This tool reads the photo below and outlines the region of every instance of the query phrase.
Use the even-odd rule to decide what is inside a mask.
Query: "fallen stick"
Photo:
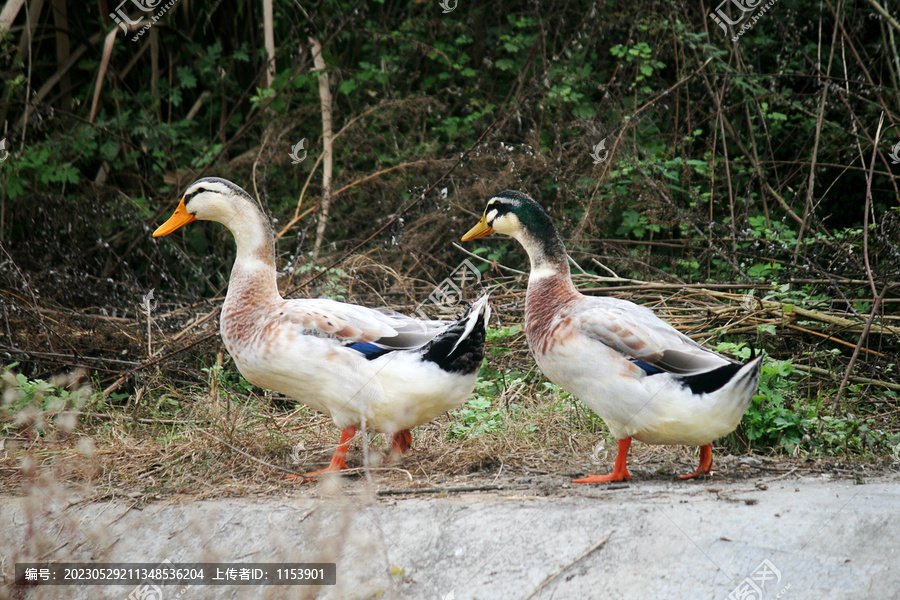
[[[876,385],[884,387],[893,390],[900,391],[900,384],[892,383],[860,376],[851,376],[850,381],[857,383]],[[793,368],[812,374],[824,376],[832,379],[837,375],[831,371],[817,367],[807,366],[799,364],[792,364]]]
[[[560,569],[555,573],[544,580],[525,600],[530,600],[567,570],[603,546],[611,538],[611,533],[605,536],[600,540],[580,555],[574,560]]]
[[[422,494],[458,493],[482,491],[501,490],[502,486],[494,484],[486,484],[484,485],[420,488],[394,488],[381,490],[377,490],[376,494],[380,496]]]
[[[838,344],[855,349],[855,345],[830,335],[825,334],[801,327],[788,323],[784,323],[784,326],[793,329],[816,336],[824,338],[828,341],[832,341]],[[865,348],[861,348],[861,351],[881,357],[885,359],[885,355],[875,351]]]
[[[195,421],[172,419],[135,418],[129,415],[101,413],[80,413],[82,417],[95,418],[106,420],[114,420],[123,419],[144,424],[182,425],[199,425],[201,422]]]

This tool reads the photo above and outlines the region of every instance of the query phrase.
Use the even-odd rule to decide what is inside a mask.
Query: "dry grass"
[[[147,321],[52,311],[57,333],[68,324],[73,340],[92,317],[105,333],[104,344],[123,339],[144,350],[144,359],[124,366],[108,358],[89,386],[82,372],[56,383],[50,396],[69,388],[68,405],[55,406],[39,396],[28,403],[7,377],[4,403],[8,422],[0,466],[0,492],[20,493],[40,477],[51,476],[65,486],[83,486],[92,499],[131,496],[143,502],[160,498],[200,498],[272,493],[294,485],[284,479],[287,472],[301,473],[327,464],[339,434],[328,419],[285,398],[257,389],[244,390],[227,356],[222,354],[215,328],[215,301],[188,306],[158,308],[150,327],[153,355],[147,355]],[[397,465],[383,464],[387,439],[372,435],[370,462],[382,487],[432,486],[461,477],[498,478],[502,476],[554,473],[572,474],[606,469],[614,456],[614,445],[600,419],[539,376],[530,357],[521,330],[492,342],[487,363],[499,385],[480,384],[480,394],[493,394],[489,429],[481,432],[456,412],[415,429],[413,450]],[[602,287],[620,297],[648,305],[681,330],[710,345],[732,333],[777,357],[790,354],[798,367],[813,370],[803,384],[809,397],[835,388],[843,372],[818,370],[824,357],[853,348],[863,322],[829,310],[802,310],[774,300],[760,301],[764,289],[752,297],[726,289],[657,284],[576,274],[576,283],[587,291]],[[405,308],[428,293],[430,283],[410,279],[364,256],[347,262],[348,277],[333,281],[351,300]],[[897,356],[898,328],[889,318],[874,330],[852,381],[861,386],[858,397],[876,397],[881,390],[900,388],[896,382],[878,374]],[[481,282],[494,287],[495,328],[522,325],[523,277],[492,269],[498,275]],[[637,445],[630,460],[635,469],[670,474],[687,470],[694,461],[692,449]],[[891,403],[875,404],[875,414],[889,430],[897,417]],[[363,465],[359,437],[351,448],[351,466]],[[95,368],[105,357],[81,358],[84,366]],[[759,334],[761,325],[775,327],[777,336]],[[730,447],[746,450],[746,443],[736,438]],[[440,307],[426,307],[437,316],[447,311]],[[179,347],[191,347],[189,352],[171,353]]]

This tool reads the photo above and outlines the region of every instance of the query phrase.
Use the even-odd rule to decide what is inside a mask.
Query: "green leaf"
[[[197,85],[197,81],[190,68],[185,66],[179,66],[176,70],[180,88],[188,89],[195,88]]]
[[[483,410],[488,408],[492,405],[489,399],[483,398],[474,398],[467,403],[469,407],[479,410]]]

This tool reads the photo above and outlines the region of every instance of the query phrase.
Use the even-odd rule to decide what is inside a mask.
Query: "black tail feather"
[[[678,377],[683,385],[690,388],[693,393],[698,394],[715,392],[730,382],[742,368],[754,361],[758,362],[754,369],[743,376],[743,381],[739,382],[740,386],[757,385],[762,361],[757,359],[760,355],[752,356],[748,363],[731,363],[710,371],[693,375]]]
[[[426,346],[423,356],[423,360],[434,362],[442,369],[449,372],[470,374],[478,371],[483,360],[484,356],[486,329],[486,311],[480,311],[474,327],[464,339],[459,338],[465,334],[471,310],[471,306],[466,314],[461,319]]]

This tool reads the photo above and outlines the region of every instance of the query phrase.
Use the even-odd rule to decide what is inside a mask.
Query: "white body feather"
[[[527,195],[506,190],[489,201],[481,222],[463,238],[472,239],[494,232],[510,235],[522,244],[531,261],[525,312],[527,341],[541,371],[551,380],[578,398],[605,421],[616,439],[632,438],[651,444],[706,445],[736,429],[757,388],[761,357],[737,369],[737,363],[697,344],[657,317],[650,309],[617,298],[584,296],[572,284],[564,242],[546,212]],[[646,369],[634,361],[645,363]]]
[[[394,433],[420,425],[463,403],[473,389],[478,372],[447,372],[431,361],[422,359],[428,346],[454,323],[419,320],[387,310],[379,310],[323,299],[282,299],[275,278],[273,235],[267,218],[246,193],[233,183],[217,178],[204,178],[191,185],[171,222],[161,226],[154,235],[163,235],[196,218],[221,222],[235,235],[237,254],[220,320],[221,336],[240,373],[251,383],[289,396],[331,417],[338,427],[365,426],[371,431]],[[485,325],[491,312],[485,295],[474,304],[457,343],[469,335],[481,317]],[[390,351],[370,361],[350,344],[369,343]]]

